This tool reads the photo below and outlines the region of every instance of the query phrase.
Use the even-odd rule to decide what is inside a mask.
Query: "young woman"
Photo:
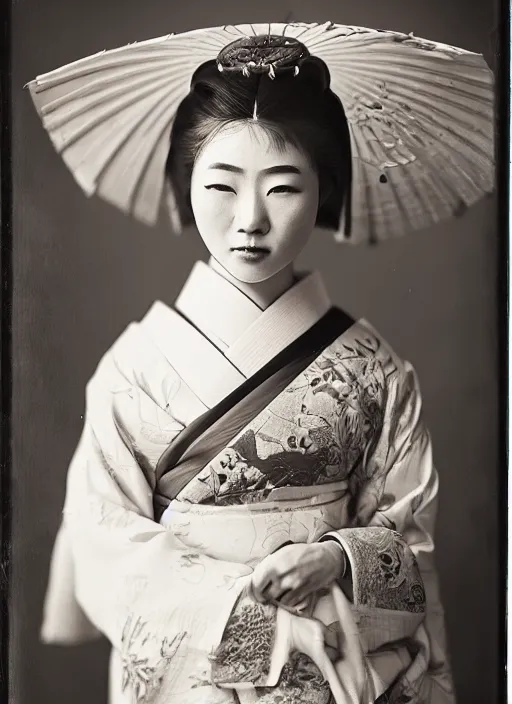
[[[235,43],[198,67],[174,117],[165,168],[175,222],[195,224],[211,256],[208,263],[197,262],[173,308],[157,301],[141,322],[131,324],[105,355],[87,388],[87,413],[83,434],[70,468],[63,521],[54,555],[42,637],[49,642],[76,642],[103,632],[112,644],[110,702],[173,703],[388,702],[450,703],[454,701],[433,557],[433,537],[438,484],[428,432],[422,423],[420,390],[412,366],[401,360],[366,321],[355,321],[331,304],[318,272],[297,272],[295,261],[317,226],[353,235],[352,149],[349,124],[325,61],[311,55],[304,44],[269,33]],[[79,98],[86,101],[97,78],[92,70]],[[74,75],[89,75],[87,66],[78,61]],[[49,80],[64,85],[68,78],[56,72]],[[67,100],[60,95],[49,112]],[[79,157],[87,166],[90,150]]]

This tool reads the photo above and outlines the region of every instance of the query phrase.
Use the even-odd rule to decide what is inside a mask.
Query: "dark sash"
[[[187,483],[238,435],[241,430],[247,425],[302,372],[318,357],[320,353],[354,324],[354,320],[340,309],[333,307],[313,326],[277,355],[260,370],[249,378],[215,406],[200,416],[182,431],[164,452],[157,463],[156,472],[157,483],[154,494],[155,520],[159,521],[163,512],[170,502]]]

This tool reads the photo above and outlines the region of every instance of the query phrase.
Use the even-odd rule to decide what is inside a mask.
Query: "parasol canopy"
[[[268,34],[298,39],[312,55],[324,60],[331,74],[331,87],[343,104],[350,131],[353,163],[351,242],[377,242],[421,229],[462,212],[494,188],[493,76],[481,55],[402,33],[333,24],[293,23],[233,25],[197,30],[136,43],[87,57],[35,78],[28,86],[44,127],[79,185],[88,196],[95,194],[148,225],[157,223],[163,202],[167,202],[175,231],[181,228],[172,193],[164,178],[173,118],[180,103],[189,91],[192,75],[200,64],[216,58],[227,45],[242,38]],[[335,239],[344,240],[342,225]]]

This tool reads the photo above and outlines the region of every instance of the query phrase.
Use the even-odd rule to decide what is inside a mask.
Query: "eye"
[[[275,193],[279,194],[284,193],[300,193],[299,189],[293,186],[287,185],[280,185],[274,187],[270,189],[267,195],[270,195],[271,193]]]
[[[225,184],[221,184],[216,183],[216,184],[205,185],[205,189],[210,190],[217,190],[223,192],[230,192],[235,193],[235,190],[231,187]]]

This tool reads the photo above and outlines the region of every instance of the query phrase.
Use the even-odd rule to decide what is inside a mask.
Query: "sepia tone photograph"
[[[498,5],[485,0],[357,2],[172,2],[20,0],[11,6],[12,342],[10,591],[8,640],[9,700],[18,704],[489,704],[500,700],[501,567],[499,504],[503,466],[500,423],[500,284],[504,231],[498,219],[497,129]]]

